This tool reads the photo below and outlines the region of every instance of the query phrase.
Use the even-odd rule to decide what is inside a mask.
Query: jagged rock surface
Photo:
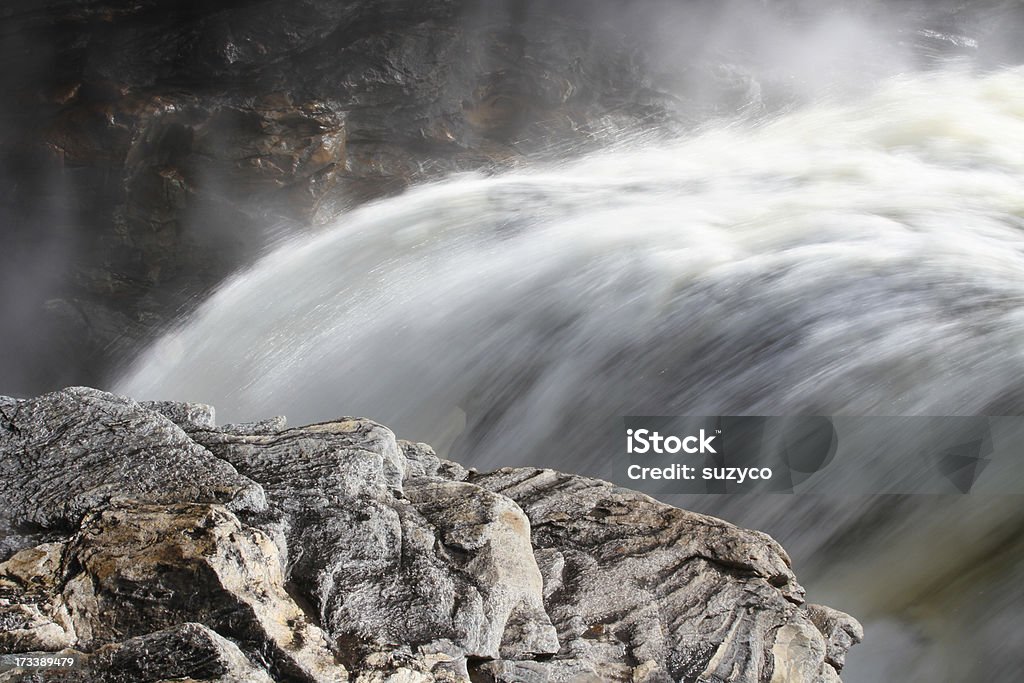
[[[218,428],[209,406],[166,402],[141,404],[93,390],[71,389],[24,401],[0,399],[0,493],[7,526],[0,561],[0,653],[72,653],[80,659],[74,671],[0,673],[1,681],[357,681],[363,683],[452,681],[551,682],[569,681],[811,683],[837,681],[847,649],[863,635],[855,619],[829,608],[806,604],[783,548],[765,535],[669,506],[611,484],[547,470],[509,469],[481,475],[440,459],[426,445],[404,442],[383,426],[354,417],[288,430],[282,418]]]
[[[613,662],[621,666],[622,680],[675,681],[779,681],[832,680],[842,660],[826,656],[825,633],[833,643],[843,642],[836,632],[849,636],[842,654],[861,636],[858,624],[843,613],[804,604],[803,591],[791,570],[788,555],[773,539],[759,532],[739,529],[721,520],[680,510],[608,483],[552,471],[519,468],[470,477],[473,482],[515,500],[530,518],[536,557],[545,576],[545,605],[556,626],[563,651],[584,662]],[[795,637],[808,645],[804,652],[789,643]],[[495,675],[496,681],[517,680],[505,675]],[[502,663],[488,665],[492,671],[501,672]],[[550,680],[563,680],[553,673]]]
[[[75,528],[85,513],[117,498],[157,503],[194,502],[220,502],[235,510],[258,511],[267,507],[263,488],[189,438],[181,428],[166,418],[131,401],[91,389],[75,388],[24,401],[0,403],[0,423],[4,456],[0,461],[0,476],[4,481],[3,505],[0,509],[0,550],[9,547],[13,535],[50,533]]]

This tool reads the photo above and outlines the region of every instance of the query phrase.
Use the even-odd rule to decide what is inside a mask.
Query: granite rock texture
[[[384,682],[474,681],[577,683],[585,681],[816,683],[838,680],[847,649],[863,637],[858,622],[839,611],[806,603],[785,551],[767,535],[678,509],[608,483],[548,470],[508,469],[482,474],[441,459],[426,445],[401,441],[382,425],[354,417],[289,429],[282,418],[218,428],[210,406],[167,402],[142,404],[91,389],[73,388],[27,400],[0,399],[0,497],[5,528],[0,559],[0,653],[60,653],[78,657],[73,671],[0,671],[0,681],[335,681]]]

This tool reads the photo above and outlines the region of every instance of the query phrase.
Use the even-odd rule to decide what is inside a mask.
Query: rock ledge
[[[483,475],[437,457],[427,445],[402,441],[382,425],[354,417],[288,430],[282,418],[217,427],[212,407],[172,402],[140,403],[88,388],[72,388],[28,400],[0,399],[0,653],[76,653],[79,665],[69,671],[0,670],[0,681],[277,681],[411,683],[436,681],[584,683],[588,681],[813,683],[837,681],[847,650],[863,636],[856,620],[830,608],[806,604],[785,551],[767,535],[673,507],[601,481],[540,469],[505,469]]]

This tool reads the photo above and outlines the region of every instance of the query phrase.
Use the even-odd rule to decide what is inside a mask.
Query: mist
[[[31,4],[9,5],[3,12],[4,103],[0,103],[0,145],[5,187],[1,218],[7,237],[3,315],[7,322],[0,378],[11,394],[26,395],[72,383],[102,383],[178,315],[191,309],[229,273],[252,262],[286,236],[324,229],[340,212],[453,172],[492,171],[568,158],[645,139],[666,139],[725,121],[762,120],[810,103],[863,97],[886,77],[956,63],[979,69],[996,68],[1019,60],[1020,4],[1009,2],[771,2],[756,0],[543,3],[522,1],[447,3],[434,20],[390,2],[331,9],[300,3],[268,23],[257,3],[238,2],[211,16],[186,3],[141,6],[112,22],[99,4],[38,14]],[[315,107],[338,119],[335,124],[316,113],[294,127],[279,123],[290,107]],[[400,54],[392,72],[372,60]],[[431,21],[458,29],[431,36]],[[335,76],[316,60],[338,60]]]
[[[1019,2],[785,2],[759,1],[320,3],[289,4],[233,2],[212,11],[195,4],[53,4],[38,12],[26,2],[0,11],[7,98],[0,105],[0,219],[4,228],[0,393],[26,396],[69,384],[93,384],[141,399],[206,401],[227,421],[287,414],[292,424],[362,414],[472,466],[542,465],[598,475],[605,464],[596,455],[612,418],[629,414],[1018,415],[1024,413],[1024,238],[1020,198],[1024,196],[1023,7]],[[788,548],[812,593],[866,621],[869,639],[851,657],[844,681],[1014,680],[1024,670],[1018,634],[1023,521],[1017,497],[691,497],[666,500],[770,532]]]

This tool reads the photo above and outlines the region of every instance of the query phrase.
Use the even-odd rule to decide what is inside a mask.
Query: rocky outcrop
[[[73,670],[0,671],[2,681],[289,681],[428,682],[735,681],[769,683],[837,681],[847,649],[863,635],[855,619],[829,608],[806,604],[785,551],[766,535],[682,510],[607,483],[548,470],[508,469],[482,475],[439,458],[424,444],[402,442],[383,426],[353,417],[289,430],[282,419],[217,427],[209,406],[166,402],[145,404],[78,387],[28,400],[0,399],[0,492],[4,529],[0,567],[0,653],[59,653],[77,658]]]

